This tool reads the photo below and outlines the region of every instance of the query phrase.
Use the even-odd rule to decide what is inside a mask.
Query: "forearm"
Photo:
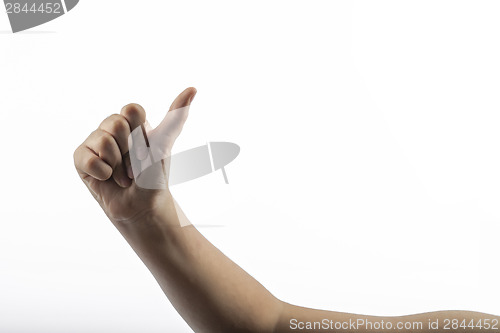
[[[373,316],[336,312],[305,308],[284,303],[281,316],[276,327],[276,332],[331,332],[354,333],[377,332],[416,332],[420,333],[435,332],[461,332],[465,333],[474,332],[488,332],[495,333],[500,332],[500,317],[482,313],[466,311],[444,311],[432,312],[401,316]]]
[[[169,200],[163,207],[161,213],[147,214],[127,223],[115,223],[118,229],[155,277],[164,292],[179,313],[196,332],[285,332],[306,331],[337,332],[370,332],[385,332],[389,326],[393,332],[431,332],[453,330],[458,325],[457,330],[464,333],[477,331],[486,332],[500,332],[499,317],[481,313],[465,311],[442,311],[395,317],[380,317],[319,310],[300,307],[282,302],[269,293],[265,288],[216,248],[192,226],[180,227],[181,219],[186,219],[181,210],[175,208],[174,200]]]
[[[205,239],[194,226],[180,227],[179,218],[183,219],[175,208],[173,200],[169,202],[161,209],[161,213],[147,214],[132,221],[115,223],[118,229],[155,277],[164,292],[179,313],[196,332],[271,332],[278,320],[282,304],[259,283]]]

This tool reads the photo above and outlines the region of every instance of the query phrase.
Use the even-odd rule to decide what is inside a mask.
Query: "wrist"
[[[125,221],[114,222],[117,229],[140,258],[152,271],[158,269],[158,267],[178,267],[182,266],[183,256],[185,249],[183,245],[188,244],[192,236],[192,232],[193,226],[183,228],[179,223],[179,218],[173,201],[172,203],[164,206],[160,209],[155,209],[139,214],[133,219]]]
[[[121,220],[110,220],[129,243],[146,242],[167,242],[167,236],[171,237],[178,232],[189,222],[178,205],[175,202],[170,194],[161,198],[158,203],[147,209],[143,209],[130,218]]]

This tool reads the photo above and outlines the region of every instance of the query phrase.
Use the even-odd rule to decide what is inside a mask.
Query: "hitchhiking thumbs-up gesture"
[[[167,188],[168,174],[168,164],[163,161],[170,155],[171,149],[187,118],[189,106],[196,93],[196,88],[186,88],[173,102],[168,113],[157,128],[152,129],[146,121],[146,112],[139,104],[130,104],[124,107],[119,114],[114,114],[105,119],[74,152],[74,162],[79,175],[110,219],[114,222],[131,220],[147,213],[153,213],[172,198]]]

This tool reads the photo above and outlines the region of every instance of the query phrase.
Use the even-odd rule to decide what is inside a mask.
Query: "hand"
[[[107,215],[114,222],[130,221],[159,209],[168,202],[173,202],[168,188],[151,190],[138,186],[133,175],[129,151],[129,136],[137,128],[143,126],[146,122],[146,112],[139,104],[129,104],[122,109],[120,114],[114,114],[104,120],[100,125],[76,150],[74,154],[75,166],[81,178]],[[195,88],[187,88],[173,101],[168,114],[157,129],[145,128],[148,137],[157,144],[160,139],[165,142],[158,149],[164,152],[170,152],[173,144],[180,133],[187,116],[187,112],[181,117],[169,112],[189,106],[196,93]],[[141,156],[134,150],[134,156]],[[147,158],[143,155],[141,159]]]

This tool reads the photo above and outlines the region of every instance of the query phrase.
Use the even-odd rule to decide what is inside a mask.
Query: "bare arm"
[[[187,224],[187,219],[175,202],[168,189],[147,190],[138,186],[132,175],[128,139],[133,130],[144,124],[146,117],[144,109],[135,103],[124,107],[120,114],[108,116],[74,153],[75,165],[80,177],[116,227],[152,273],[169,300],[195,332],[281,332],[310,331],[333,332],[383,332],[389,330],[399,332],[442,332],[447,319],[452,333],[455,321],[469,325],[473,320],[475,327],[456,328],[460,332],[500,332],[498,317],[479,313],[454,311],[439,312],[399,317],[377,317],[309,309],[288,304],[277,299],[260,284],[216,248],[191,225],[180,227]],[[197,91],[189,87],[175,99],[170,110],[188,107]],[[179,134],[186,117],[170,117],[181,121],[178,128],[170,124],[166,127]],[[174,143],[175,137],[167,136],[170,145]],[[480,320],[483,328],[479,330],[477,324]],[[438,327],[429,326],[437,320]],[[411,329],[404,323],[414,323]],[[487,319],[489,329],[484,328]],[[163,147],[166,152],[172,147]]]
[[[146,217],[131,224],[116,226],[148,267],[175,308],[196,332],[294,332],[298,331],[345,332],[383,332],[387,331],[404,332],[436,332],[457,329],[458,332],[500,332],[499,317],[480,313],[463,311],[443,311],[396,317],[379,317],[319,310],[301,307],[282,302],[269,293],[265,288],[217,249],[192,226],[180,227],[172,201],[165,212],[156,218]],[[489,330],[484,328],[485,324],[489,326]]]
[[[326,332],[358,333],[373,332],[467,332],[499,332],[499,317],[470,311],[443,311],[391,317],[373,316],[336,312],[312,309],[287,304],[283,306],[276,332],[293,332],[305,328],[300,331],[311,332],[321,331]],[[484,329],[486,323],[490,329]],[[479,324],[484,328],[479,330]],[[313,329],[307,329],[308,325]]]
[[[153,216],[149,215],[134,222],[114,224],[150,270],[173,305],[195,332],[272,332],[281,312],[283,304],[271,294],[259,283],[216,248],[193,226],[180,227],[177,221],[177,215],[171,200],[163,213]]]

